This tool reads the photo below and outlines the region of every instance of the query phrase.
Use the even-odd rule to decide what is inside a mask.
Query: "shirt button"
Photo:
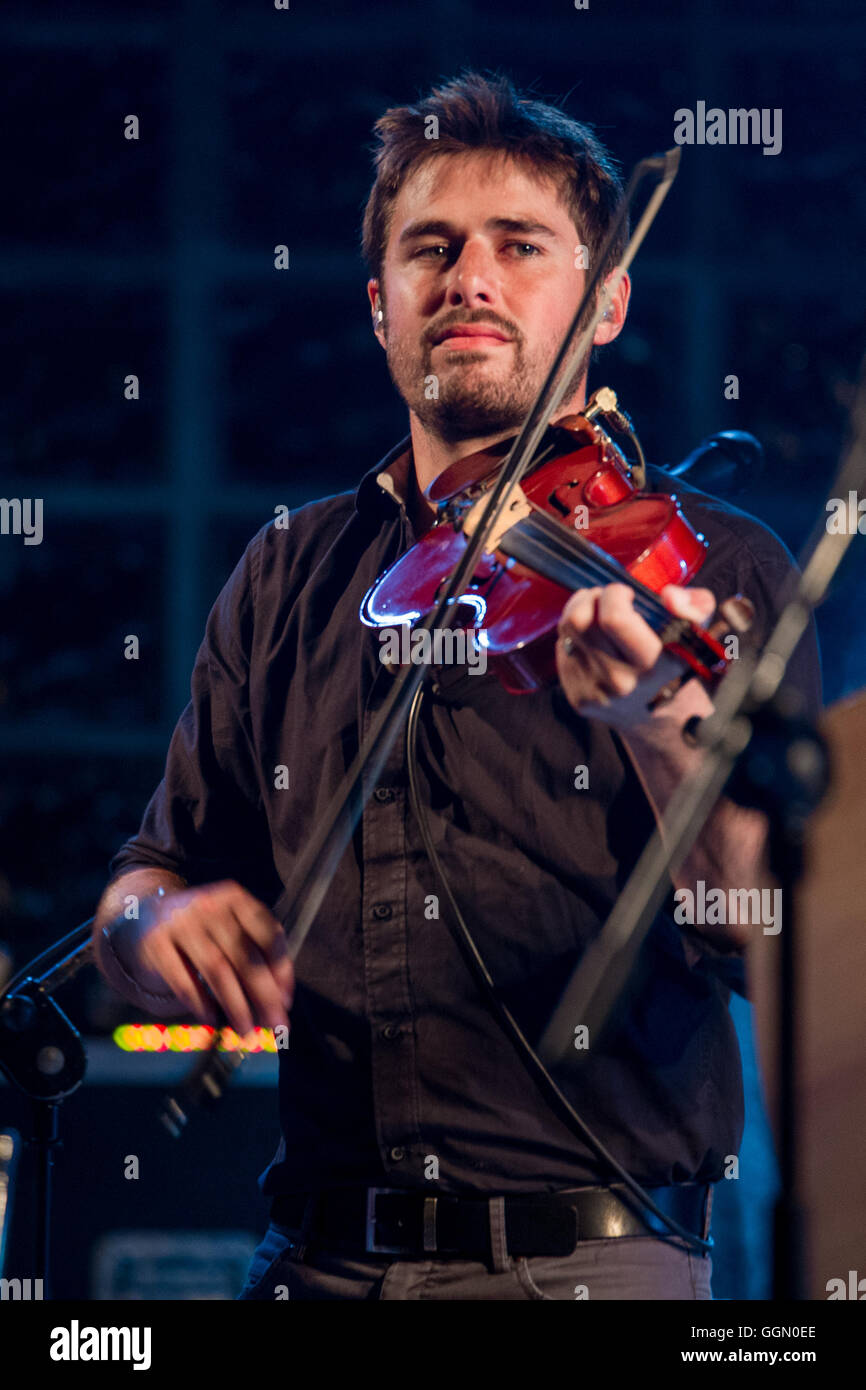
[[[389,1157],[395,1162],[401,1161],[405,1158],[406,1154],[405,1148],[401,1146],[395,1146],[390,1149]]]
[[[374,794],[374,798],[379,802],[383,804],[391,803],[394,799],[395,794],[392,788],[383,786],[375,788]]]
[[[385,920],[391,917],[392,913],[392,909],[390,905],[385,903],[378,903],[373,906],[372,911],[373,917],[379,920]]]
[[[394,1025],[387,1025],[381,1029],[381,1038],[388,1040],[392,1040],[399,1035],[399,1029]]]

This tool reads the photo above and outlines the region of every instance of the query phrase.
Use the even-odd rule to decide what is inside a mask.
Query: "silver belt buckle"
[[[367,1188],[365,1243],[365,1253],[384,1253],[393,1254],[410,1253],[408,1247],[404,1245],[393,1246],[376,1243],[376,1200],[379,1195],[411,1195],[408,1189]],[[426,1238],[426,1221],[425,1223],[425,1240]]]

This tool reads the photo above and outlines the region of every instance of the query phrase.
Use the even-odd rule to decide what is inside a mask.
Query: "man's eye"
[[[532,243],[526,242],[510,242],[506,244],[510,248],[519,248],[521,254],[519,258],[531,258],[532,255],[541,255],[541,248]],[[522,254],[527,251],[529,254],[525,256]]]
[[[433,244],[431,245],[422,247],[416,252],[416,256],[423,257],[428,256],[432,259],[436,259],[441,258],[434,253],[442,253],[447,254],[448,250],[448,246],[441,244]]]

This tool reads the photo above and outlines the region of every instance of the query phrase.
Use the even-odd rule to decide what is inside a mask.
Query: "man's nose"
[[[478,243],[466,241],[450,272],[447,293],[448,303],[455,306],[464,305],[470,307],[476,304],[494,304],[498,297],[498,282],[494,257],[491,251]]]

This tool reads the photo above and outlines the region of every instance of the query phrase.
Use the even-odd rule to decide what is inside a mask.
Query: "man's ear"
[[[381,345],[385,348],[384,319],[384,311],[378,279],[370,279],[367,284],[367,291],[371,309],[373,330]]]
[[[603,318],[598,324],[593,339],[593,345],[603,345],[613,341],[621,333],[627,315],[631,288],[630,276],[626,273],[620,281]],[[613,272],[605,280],[605,288],[612,278]]]

